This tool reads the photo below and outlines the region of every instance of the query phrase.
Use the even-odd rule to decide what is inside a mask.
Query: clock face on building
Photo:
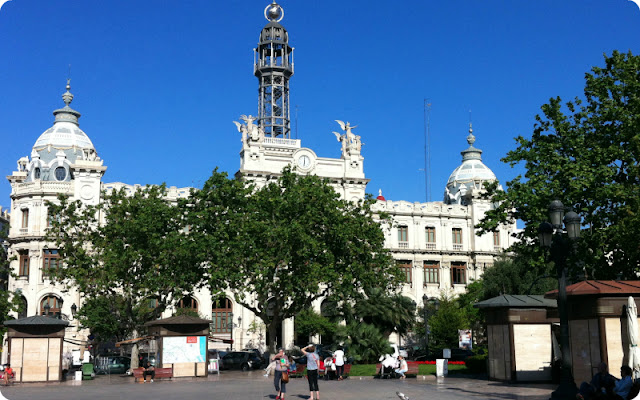
[[[309,156],[307,155],[303,155],[299,157],[297,162],[298,166],[302,169],[306,169],[310,168],[311,164],[311,160]]]

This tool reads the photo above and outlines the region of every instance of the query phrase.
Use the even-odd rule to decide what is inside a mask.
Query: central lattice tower
[[[293,49],[288,42],[288,33],[280,23],[284,15],[284,9],[274,1],[274,2],[265,8],[264,15],[269,22],[261,31],[258,46],[255,50],[254,61],[254,75],[259,79],[258,125],[264,130],[266,137],[279,137],[290,139],[290,114],[289,91],[289,80],[293,73]]]

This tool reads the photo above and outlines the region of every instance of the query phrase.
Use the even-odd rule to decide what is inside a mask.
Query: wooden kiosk
[[[624,349],[628,342],[626,308],[629,295],[633,296],[637,306],[640,295],[640,281],[611,281],[587,280],[567,286],[570,343],[574,378],[575,382],[589,382],[597,370],[598,364],[603,360],[609,367],[609,372],[619,378],[619,371],[624,359]],[[557,295],[557,290],[546,293],[545,298],[555,299]]]
[[[486,314],[487,328],[489,366],[488,364],[489,379],[505,381],[551,381],[552,377],[551,365],[553,354],[552,323],[557,322],[559,318],[549,318],[549,310],[555,311],[557,306],[555,300],[546,299],[540,295],[503,295],[477,303],[473,306],[483,310]]]
[[[8,361],[14,371],[16,382],[35,382],[62,381],[62,359],[63,341],[65,334],[65,329],[70,323],[62,320],[45,316],[33,316],[21,319],[4,321],[4,326],[8,328]]]
[[[149,334],[157,337],[158,361],[158,366],[165,368],[172,368],[174,377],[196,377],[208,375],[208,338],[211,321],[189,316],[176,316],[168,318],[152,321],[145,324],[149,329]]]

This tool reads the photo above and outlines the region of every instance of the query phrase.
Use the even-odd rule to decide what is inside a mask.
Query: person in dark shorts
[[[315,346],[309,345],[301,349],[302,353],[307,357],[307,375],[310,393],[310,399],[314,400],[314,392],[315,394],[315,400],[319,400],[320,399],[318,383],[318,367],[320,359],[317,353],[315,353]]]

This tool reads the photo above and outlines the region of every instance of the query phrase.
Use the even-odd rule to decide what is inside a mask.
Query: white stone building
[[[134,190],[140,185],[101,182],[106,168],[89,138],[79,127],[79,113],[69,107],[73,98],[68,84],[63,97],[66,106],[54,111],[55,123],[37,138],[30,156],[19,158],[17,171],[7,177],[12,187],[11,200],[10,256],[17,256],[11,265],[18,278],[9,280],[9,289],[19,295],[26,306],[22,317],[49,313],[73,321],[65,334],[72,343],[64,343],[70,350],[85,346],[89,331],[79,331],[72,310],[82,305],[82,298],[73,290],[66,292],[47,278],[47,270],[61,262],[53,245],[44,241],[48,218],[45,200],[54,201],[60,192],[88,204],[99,203],[101,191],[123,187]],[[403,293],[421,305],[423,295],[434,297],[444,291],[461,294],[470,281],[478,278],[503,250],[511,245],[515,224],[502,227],[492,234],[477,236],[474,226],[492,204],[480,198],[484,182],[495,180],[495,175],[480,160],[481,151],[473,147],[474,137],[470,130],[468,149],[462,152],[463,162],[450,176],[443,201],[424,203],[386,200],[380,193],[374,209],[392,214],[394,225],[386,232],[386,244],[406,275]],[[254,68],[260,87],[258,117],[242,116],[244,124],[236,123],[242,137],[241,166],[236,176],[263,184],[279,175],[285,165],[295,166],[298,173],[313,174],[328,178],[343,198],[351,200],[363,199],[368,181],[365,175],[361,140],[350,124],[338,121],[343,132],[334,133],[342,149],[341,158],[319,157],[312,149],[303,147],[300,140],[290,138],[289,117],[289,79],[293,74],[293,48],[288,45],[288,33],[279,23],[283,12],[275,2],[264,11],[269,23],[261,31]],[[235,304],[230,293],[226,300],[213,302],[208,291],[200,291],[182,300],[178,306],[196,309],[202,316],[213,319],[212,335],[218,339],[235,339],[234,349],[265,344],[265,332],[251,312]],[[288,347],[294,340],[294,323],[290,320],[283,323],[280,343]],[[189,195],[189,188],[170,187],[168,196],[173,199]],[[209,347],[229,347],[217,341]],[[174,310],[167,310],[168,317]]]

